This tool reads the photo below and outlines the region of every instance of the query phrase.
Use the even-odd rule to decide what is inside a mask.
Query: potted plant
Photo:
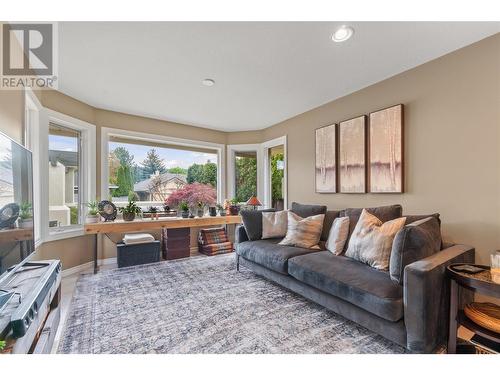
[[[85,221],[87,223],[95,223],[99,222],[99,213],[98,202],[96,201],[91,201],[86,204],[88,210]]]
[[[183,201],[182,200],[179,204],[179,209],[181,212],[182,219],[183,218],[188,218],[189,216],[189,206],[187,202]]]
[[[119,209],[123,216],[123,220],[126,221],[133,221],[135,218],[136,214],[138,214],[141,212],[141,208],[137,206],[135,197],[133,194],[129,194],[128,198],[128,202],[126,206],[124,207],[120,207]]]
[[[229,211],[231,216],[232,215],[238,215],[239,213],[240,207],[238,204],[238,200],[235,198],[234,198],[230,200]]]
[[[226,216],[226,209],[222,206],[224,205],[218,204],[216,205],[217,211],[218,211],[220,216]]]
[[[20,204],[19,211],[19,227],[22,228],[31,228],[33,227],[33,223],[32,204],[29,202],[24,202]]]
[[[148,209],[148,211],[151,215],[151,220],[158,220],[158,208],[154,206],[150,206]]]
[[[196,207],[197,205],[197,216],[199,217],[203,217],[204,215],[204,203],[200,201],[198,201]]]

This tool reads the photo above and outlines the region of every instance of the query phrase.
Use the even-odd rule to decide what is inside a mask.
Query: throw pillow
[[[262,212],[262,239],[277,238],[281,238],[285,237],[287,230],[287,219],[288,211],[278,211],[276,212]]]
[[[363,210],[349,241],[348,248],[346,252],[346,256],[367,264],[374,268],[382,270],[388,270],[392,246],[394,238],[399,230],[404,226],[406,219],[403,217],[388,221],[384,223],[374,215],[370,214],[367,210]]]
[[[328,239],[326,243],[326,249],[330,251],[336,255],[340,255],[343,251],[345,243],[347,240],[349,232],[349,217],[341,217],[334,220],[329,233]]]
[[[240,213],[242,220],[243,225],[247,234],[249,240],[252,241],[260,240],[262,237],[262,212],[274,212],[274,209],[267,209],[265,210],[242,210]]]
[[[354,230],[362,212],[364,210],[368,211],[370,214],[374,215],[383,222],[389,221],[398,218],[402,217],[402,206],[397,204],[398,205],[384,206],[375,207],[367,208],[346,208],[342,216],[346,216],[350,218],[350,224],[349,235],[347,243],[345,247],[347,249],[350,238]]]
[[[292,212],[288,211],[288,217],[287,232],[285,238],[278,244],[283,245],[294,246],[306,248],[310,248],[318,244],[320,239],[324,218],[324,214],[316,215],[303,218]]]
[[[440,230],[440,224],[438,218],[433,216],[405,225],[396,235],[393,243],[389,266],[390,275],[391,279],[403,285],[404,277],[404,269],[409,264],[432,255],[440,251],[442,240]]]

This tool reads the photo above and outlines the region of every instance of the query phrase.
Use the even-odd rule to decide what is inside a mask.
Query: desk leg
[[[99,248],[101,241],[101,236],[100,234],[96,234],[94,240],[94,273],[95,275],[98,271],[98,260]]]
[[[447,349],[448,354],[456,354],[457,335],[457,331],[458,327],[457,326],[458,304],[459,294],[458,285],[455,280],[450,280],[450,306],[449,327],[448,350]]]

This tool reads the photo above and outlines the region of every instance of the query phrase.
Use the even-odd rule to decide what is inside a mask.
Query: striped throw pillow
[[[318,245],[322,230],[324,218],[324,214],[315,215],[303,218],[288,210],[288,217],[287,232],[285,238],[278,244],[283,245],[294,246],[308,248]]]

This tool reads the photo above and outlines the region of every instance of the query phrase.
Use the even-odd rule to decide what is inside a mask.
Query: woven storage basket
[[[492,303],[477,303],[475,302],[465,306],[464,312],[467,317],[477,324],[483,327],[492,331],[500,334],[500,306]]]

